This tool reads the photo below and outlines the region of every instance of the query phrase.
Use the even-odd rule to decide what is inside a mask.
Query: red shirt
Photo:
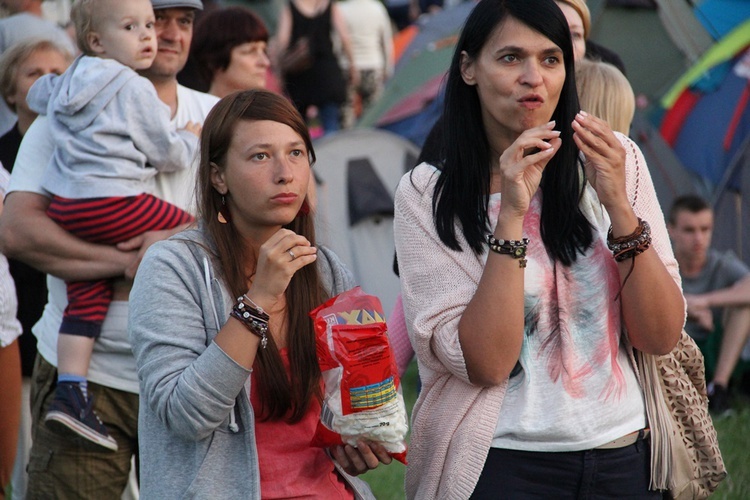
[[[331,459],[326,453],[324,449],[310,446],[319,418],[321,406],[317,400],[313,401],[302,420],[292,425],[283,420],[273,420],[261,421],[260,414],[261,404],[255,389],[257,380],[253,373],[252,377],[250,401],[256,416],[255,430],[261,485],[261,495],[263,499],[298,498],[354,499],[354,495],[344,480],[337,472]],[[289,369],[288,353],[286,349],[282,349],[280,353],[288,373]]]

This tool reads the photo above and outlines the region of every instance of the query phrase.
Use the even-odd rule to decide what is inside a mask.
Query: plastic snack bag
[[[317,354],[325,387],[325,391],[321,414],[312,445],[323,447],[345,444],[356,446],[358,438],[381,444],[397,460],[406,463],[406,436],[408,429],[408,420],[395,361],[388,339],[385,318],[380,301],[377,297],[365,294],[358,286],[331,299],[311,312],[316,335]]]

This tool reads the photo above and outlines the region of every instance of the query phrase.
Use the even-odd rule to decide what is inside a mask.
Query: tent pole
[[[744,242],[743,233],[742,200],[741,193],[734,193],[734,199],[736,219],[735,218],[736,230],[736,252],[738,256],[741,260],[744,260],[743,255],[743,240]]]
[[[730,162],[721,180],[713,192],[711,203],[715,205],[723,192],[727,187],[735,171],[740,167],[741,161],[746,154],[750,151],[750,134],[742,140],[742,143]]]

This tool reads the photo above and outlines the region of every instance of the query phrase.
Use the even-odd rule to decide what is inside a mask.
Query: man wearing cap
[[[66,301],[64,280],[86,280],[122,276],[132,278],[142,255],[150,244],[171,234],[165,231],[147,233],[115,248],[85,242],[64,231],[46,216],[49,196],[41,187],[44,171],[54,148],[45,117],[39,117],[27,132],[19,151],[0,223],[0,252],[24,261],[48,273],[49,299],[42,317],[33,329],[39,349],[34,369],[31,397],[32,411],[32,447],[28,464],[28,498],[119,498],[127,484],[132,458],[137,451],[138,391],[137,373],[127,334],[127,301],[130,285],[124,280],[116,286],[115,299],[110,308],[89,365],[89,383],[95,393],[94,409],[118,444],[118,451],[92,451],[47,429],[42,419],[53,395],[56,381],[56,338]],[[200,0],[152,0],[155,13],[158,50],[153,65],[140,73],[152,82],[161,100],[171,108],[173,126],[182,128],[190,121],[202,123],[217,99],[178,85],[176,75],[186,63],[190,47],[195,11],[203,9]],[[183,208],[191,210],[195,168],[178,172],[158,175],[155,195]]]

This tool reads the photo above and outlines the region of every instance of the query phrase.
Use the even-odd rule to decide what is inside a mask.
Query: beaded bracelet
[[[240,297],[237,298],[238,302],[242,302],[248,306],[254,309],[259,314],[262,319],[263,317],[266,321],[269,319],[269,315],[265,312],[263,308],[255,303],[247,294],[244,294]]]
[[[256,305],[248,296],[244,295],[239,297],[230,314],[230,316],[240,321],[247,330],[261,339],[261,346],[264,350],[267,346],[268,340],[267,336],[269,316],[261,307]]]
[[[488,234],[486,239],[490,249],[497,254],[508,255],[515,259],[519,259],[519,268],[525,268],[527,263],[526,256],[527,246],[529,242],[529,238],[523,238],[520,240],[512,240],[496,239],[492,234]]]
[[[635,263],[635,257],[648,249],[652,241],[650,227],[648,223],[640,218],[638,218],[638,227],[629,235],[617,238],[613,238],[611,225],[608,231],[607,238],[607,243],[608,247],[613,253],[616,262],[622,262],[631,258],[631,266],[621,285],[615,298],[616,301],[621,295],[623,289],[633,271]]]
[[[650,227],[648,223],[638,217],[638,227],[629,235],[617,238],[613,238],[612,233],[612,227],[610,226],[607,237],[607,241],[608,247],[613,254],[616,261],[621,262],[639,255],[649,248],[652,241]]]

